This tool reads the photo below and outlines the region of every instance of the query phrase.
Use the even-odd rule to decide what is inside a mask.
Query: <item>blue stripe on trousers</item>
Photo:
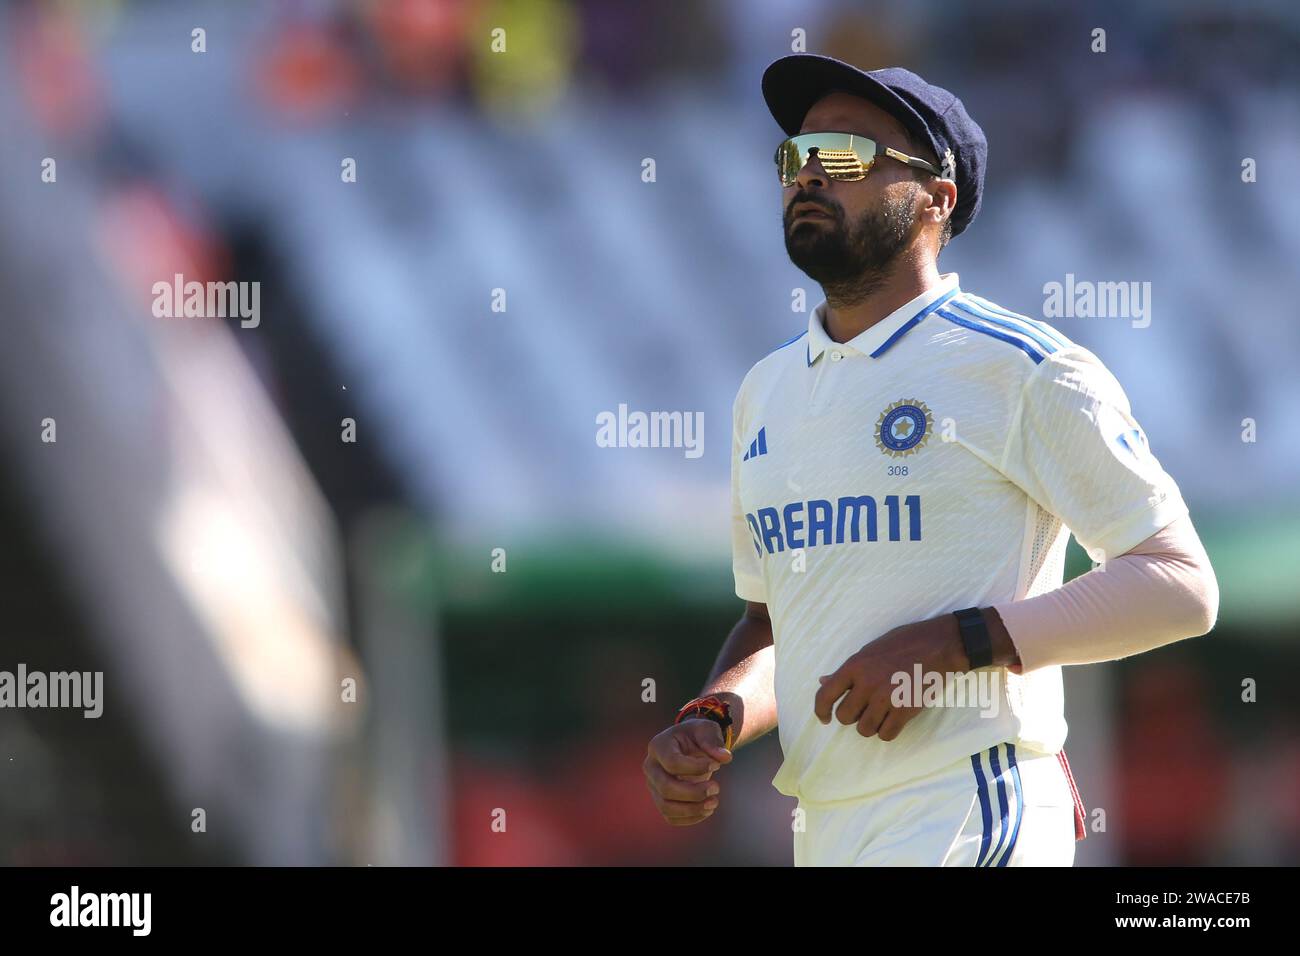
[[[989,760],[993,779],[996,783],[1000,811],[998,841],[985,865],[992,865],[1002,848],[1007,838],[1009,826],[1009,812],[1006,788],[998,756],[998,748],[995,744],[988,752]]]
[[[991,808],[986,783],[986,779],[980,761],[980,754],[971,755],[972,764],[977,783],[977,791],[980,803],[983,827],[980,849],[976,864],[977,867],[983,865],[983,861],[988,851],[991,839]]]
[[[1024,801],[1022,784],[1018,765],[1015,756],[1015,748],[1013,744],[1007,744],[1007,754],[1010,773],[1015,791],[1018,812],[1008,848],[1002,859],[997,865],[1001,867],[1006,866],[1015,848],[1019,830],[1024,811]]]

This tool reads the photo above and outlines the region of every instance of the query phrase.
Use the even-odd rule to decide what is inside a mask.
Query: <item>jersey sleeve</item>
[[[1177,486],[1150,451],[1145,434],[1131,414],[1129,402],[1116,378],[1088,351],[1074,347],[1044,358],[1026,380],[1017,411],[1011,425],[1001,471],[1040,505],[1063,521],[1095,562],[1123,554],[1188,512]]]
[[[733,573],[735,582],[735,593],[743,600],[761,603],[767,603],[766,588],[756,544],[750,530],[741,501],[740,490],[740,470],[744,449],[743,400],[744,390],[743,384],[733,406],[732,448],[730,465],[731,471],[731,528]]]

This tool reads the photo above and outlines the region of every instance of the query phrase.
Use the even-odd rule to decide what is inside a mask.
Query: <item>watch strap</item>
[[[953,612],[958,621],[961,639],[970,663],[972,670],[990,666],[994,663],[991,639],[983,612],[978,608],[968,608]]]

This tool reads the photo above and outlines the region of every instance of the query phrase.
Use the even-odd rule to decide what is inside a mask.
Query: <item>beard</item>
[[[864,212],[856,222],[847,222],[843,208],[800,192],[789,205],[784,216],[785,243],[788,256],[794,265],[822,286],[829,303],[834,306],[849,306],[862,301],[885,285],[892,264],[908,244],[916,220],[911,196],[887,198],[878,206]],[[833,220],[808,220],[791,227],[791,209],[800,202],[814,203]]]

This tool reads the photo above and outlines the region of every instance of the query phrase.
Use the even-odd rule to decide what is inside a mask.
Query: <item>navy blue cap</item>
[[[797,54],[781,57],[768,66],[762,77],[762,90],[770,112],[787,136],[797,135],[809,109],[822,97],[837,90],[866,98],[899,120],[907,130],[932,147],[941,167],[957,185],[957,201],[951,217],[952,236],[960,234],[974,219],[980,207],[987,156],[987,142],[983,132],[966,111],[960,100],[949,91],[930,84],[907,69],[892,67],[867,72],[830,57],[811,54]]]

